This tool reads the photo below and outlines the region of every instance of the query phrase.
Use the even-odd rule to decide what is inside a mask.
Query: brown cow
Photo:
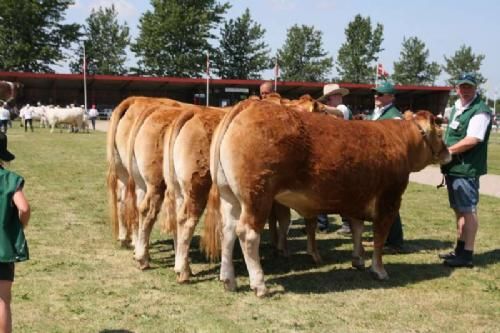
[[[205,208],[211,184],[209,169],[209,150],[213,132],[226,112],[218,108],[201,108],[197,110],[184,111],[174,122],[165,138],[164,147],[165,156],[163,164],[163,172],[167,188],[164,202],[168,223],[167,230],[173,232],[176,240],[175,263],[174,269],[177,274],[177,282],[184,282],[188,280],[191,273],[189,265],[189,246],[196,226]]]
[[[234,242],[238,236],[250,277],[250,286],[260,297],[267,293],[259,255],[260,234],[274,199],[294,209],[304,217],[310,218],[322,212],[341,214],[363,220],[373,221],[374,245],[371,270],[378,279],[389,278],[382,264],[382,248],[390,226],[399,209],[402,195],[408,183],[410,172],[419,171],[429,164],[449,161],[450,155],[441,138],[442,130],[434,123],[434,116],[428,112],[420,112],[411,120],[387,120],[376,122],[356,122],[342,121],[322,115],[287,110],[283,113],[283,107],[270,103],[248,101],[241,103],[225,116],[215,133],[211,148],[211,170],[213,181],[205,221],[204,246],[209,256],[216,257],[221,244],[219,237],[222,232],[222,252],[220,277],[227,289],[234,290],[236,286],[232,256]],[[361,237],[362,225],[356,222],[353,231],[353,266],[363,266]],[[216,216],[222,214],[222,227]]]
[[[213,132],[226,111],[218,108],[203,108],[194,112],[186,111],[183,116],[178,117],[171,126],[169,134],[165,136],[165,146],[164,151],[169,156],[164,158],[164,175],[167,188],[164,202],[168,222],[167,231],[173,232],[177,241],[175,259],[175,270],[178,282],[184,282],[188,280],[191,272],[189,266],[189,247],[194,230],[205,208],[211,183],[209,171],[209,151]],[[282,254],[287,255],[286,235],[290,221],[290,209],[277,203],[270,217],[270,227],[273,243]],[[309,97],[287,102],[295,108],[306,111],[317,111],[319,104]],[[276,94],[272,94],[270,98],[275,98],[280,105],[284,101]],[[276,232],[276,220],[279,220],[280,233]]]
[[[129,174],[127,170],[127,164],[129,160],[129,156],[128,147],[131,129],[141,114],[145,112],[152,112],[154,108],[160,105],[165,106],[176,106],[180,108],[181,104],[174,100],[166,99],[139,97],[129,97],[120,103],[113,112],[111,117],[107,135],[108,185],[108,190],[111,221],[115,235],[122,244],[122,246],[127,246],[130,242],[135,243],[135,239],[131,239],[130,229],[127,224],[133,225],[132,220],[136,217],[129,217],[126,221],[125,208],[125,191],[129,178]]]

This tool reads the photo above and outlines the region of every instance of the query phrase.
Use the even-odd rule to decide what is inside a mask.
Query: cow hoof
[[[130,240],[120,240],[120,248],[125,249],[132,249],[132,245]]]
[[[190,272],[188,271],[182,271],[184,272],[177,273],[177,277],[176,278],[177,282],[181,284],[189,282],[190,274]]]
[[[323,263],[322,259],[320,255],[316,253],[312,253],[314,254],[311,254],[313,260],[316,265],[321,265]]]
[[[143,260],[138,260],[139,266],[139,268],[141,271],[146,270],[150,268],[149,260],[145,259],[141,259]]]
[[[255,287],[251,289],[253,289],[256,296],[260,298],[266,297],[268,294],[268,289],[264,286],[260,286],[262,287]]]
[[[236,291],[237,285],[235,280],[231,280],[227,279],[223,281],[224,288],[226,291],[230,291],[232,292]]]
[[[373,278],[380,281],[389,280],[389,276],[385,270],[383,270],[380,272],[375,271],[372,266],[370,269],[370,272]]]
[[[359,270],[364,270],[365,268],[365,262],[363,258],[357,257],[359,258],[352,258],[352,263],[351,263],[353,268],[355,268]]]
[[[290,256],[290,254],[288,250],[286,249],[278,249],[278,254],[280,257],[289,258]]]

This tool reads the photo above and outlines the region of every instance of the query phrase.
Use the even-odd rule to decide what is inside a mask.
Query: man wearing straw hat
[[[342,112],[345,120],[352,120],[352,112],[346,105],[342,104],[343,100],[343,96],[349,94],[349,90],[341,87],[338,84],[333,83],[327,84],[323,87],[323,95],[317,100],[328,105],[329,106],[334,107]],[[325,214],[320,214],[317,218],[318,230],[321,232],[328,232],[329,223],[328,216]],[[340,228],[336,232],[343,234],[348,234],[351,232],[349,220],[341,215],[342,220],[342,224]]]

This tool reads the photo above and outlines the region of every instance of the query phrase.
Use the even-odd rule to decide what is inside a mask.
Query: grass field
[[[350,268],[351,240],[332,233],[319,235],[319,247],[325,264],[317,268],[306,253],[306,238],[300,231],[302,222],[294,221],[289,239],[292,256],[288,259],[275,257],[264,234],[261,248],[262,262],[272,296],[260,300],[249,290],[246,269],[240,254],[235,255],[239,288],[237,293],[226,293],[217,279],[219,265],[207,263],[197,249],[199,237],[194,237],[191,255],[194,277],[189,284],[179,285],[174,281],[172,240],[155,229],[151,245],[152,269],[142,272],[137,269],[130,251],[119,249],[112,237],[108,223],[105,184],[105,133],[82,134],[54,133],[37,129],[35,133],[24,133],[17,125],[9,131],[9,147],[18,157],[9,167],[26,178],[26,193],[32,204],[32,218],[27,233],[32,259],[17,265],[13,296],[14,332],[311,332],[500,332],[500,199],[482,195],[480,206],[480,229],[477,239],[475,268],[452,270],[442,265],[436,255],[451,248],[455,238],[453,212],[448,208],[446,190],[412,183],[405,194],[401,212],[406,240],[411,253],[385,256],[384,260],[391,280],[383,282],[374,281],[366,271],[357,271]],[[496,160],[494,169],[500,174],[500,148],[489,156]],[[496,147],[500,146],[499,136],[495,134]]]

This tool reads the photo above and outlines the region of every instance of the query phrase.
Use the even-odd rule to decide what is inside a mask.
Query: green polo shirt
[[[24,181],[22,177],[10,171],[0,168],[0,261],[5,263],[23,261],[29,259],[29,253],[27,244],[21,223],[19,219],[18,211],[12,200],[15,192],[22,188]]]

